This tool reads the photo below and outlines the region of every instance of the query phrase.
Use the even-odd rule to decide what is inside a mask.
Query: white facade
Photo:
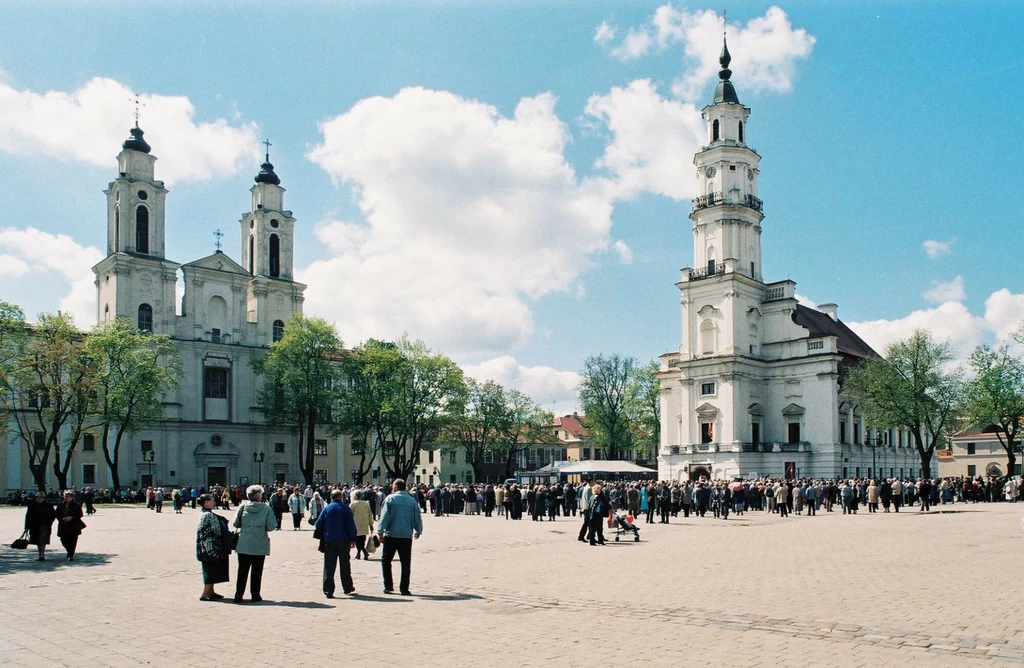
[[[305,286],[292,280],[294,216],[284,208],[283,189],[268,160],[251,191],[251,208],[241,217],[243,267],[221,251],[182,266],[165,258],[165,204],[167,191],[154,176],[155,161],[137,126],[118,157],[118,176],[107,188],[107,256],[95,266],[99,323],[125,317],[143,329],[170,336],[177,345],[183,370],[179,388],[164,398],[165,420],[127,439],[121,448],[120,478],[122,486],[240,484],[248,482],[299,481],[298,438],[291,430],[266,425],[256,400],[263,381],[254,374],[252,362],[265,354],[292,314],[302,312]],[[70,473],[70,484],[106,487],[112,485],[97,434],[77,449]],[[23,442],[14,437],[0,463],[0,472],[8,490],[34,487]],[[315,457],[314,467],[320,476],[333,481],[350,477],[344,461],[344,439],[321,438],[327,443]],[[179,303],[175,291],[178,270],[184,276],[184,292]],[[155,452],[152,463],[143,457],[143,450]],[[262,464],[253,460],[253,453],[265,455]],[[48,480],[55,485],[51,470]]]
[[[662,416],[659,476],[667,480],[707,477],[804,476],[824,477],[916,475],[920,461],[908,438],[867,428],[850,398],[841,392],[841,382],[849,365],[875,353],[838,318],[835,304],[823,304],[816,310],[797,304],[794,281],[763,283],[761,262],[762,204],[757,191],[760,156],[746,144],[750,109],[740,105],[730,79],[728,50],[723,47],[721,79],[713,103],[703,110],[710,142],[694,156],[699,195],[693,200],[694,268],[681,270],[682,342],[678,351],[661,357]]]

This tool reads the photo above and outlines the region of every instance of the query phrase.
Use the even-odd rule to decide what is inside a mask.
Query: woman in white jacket
[[[298,531],[301,527],[301,522],[306,505],[305,498],[299,491],[298,488],[294,488],[288,499],[288,506],[293,518],[294,531]]]
[[[314,492],[309,502],[308,508],[310,517],[309,518],[310,524],[314,524],[322,511],[326,505],[318,492]]]

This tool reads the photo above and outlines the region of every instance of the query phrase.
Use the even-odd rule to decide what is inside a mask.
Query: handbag
[[[11,548],[16,549],[22,550],[27,548],[29,544],[28,537],[29,532],[25,531],[22,535],[11,544]]]

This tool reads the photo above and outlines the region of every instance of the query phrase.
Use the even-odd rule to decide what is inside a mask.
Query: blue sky
[[[480,374],[525,389],[547,405],[570,409],[575,375],[589,354],[617,353],[650,359],[679,345],[678,269],[693,264],[689,213],[700,110],[712,94],[722,25],[706,5],[630,2],[232,3],[0,3],[10,28],[0,40],[0,185],[9,213],[0,225],[0,297],[21,304],[29,314],[66,307],[87,327],[94,307],[89,268],[105,245],[105,186],[115,175],[115,157],[132,121],[131,93],[143,96],[142,125],[168,187],[167,257],[183,263],[212,252],[215,228],[225,231],[225,252],[239,258],[238,220],[244,212],[265,136],[297,220],[296,273],[308,284],[307,311],[333,319],[346,343],[409,332]],[[839,303],[839,315],[878,347],[927,325],[962,349],[1004,338],[1024,317],[1018,262],[1023,207],[1019,150],[1024,72],[1019,36],[1024,10],[1016,3],[802,3],[744,3],[727,9],[733,77],[741,101],[752,109],[747,140],[761,155],[760,195],[766,204],[762,256],[767,280],[793,279],[809,301]]]

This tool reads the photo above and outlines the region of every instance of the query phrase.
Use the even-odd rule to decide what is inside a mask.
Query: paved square
[[[736,665],[877,665],[924,666],[1021,665],[1024,661],[1022,504],[958,505],[925,515],[915,509],[898,515],[834,514],[783,519],[754,512],[727,520],[680,518],[668,526],[640,524],[643,540],[593,547],[575,541],[579,521],[571,518],[548,523],[477,517],[425,518],[425,535],[413,546],[413,598],[382,595],[379,561],[352,563],[359,598],[324,599],[320,585],[320,556],[310,530],[274,532],[260,605],[200,602],[201,578],[193,547],[198,511],[154,513],[141,508],[104,507],[87,522],[75,563],[67,563],[55,537],[49,562],[35,562],[34,550],[14,551],[7,546],[21,531],[24,509],[0,507],[0,663],[6,666],[79,666],[303,664],[328,656],[334,661],[375,666],[374,657],[398,656],[402,664],[465,665],[469,661],[505,666],[543,662],[547,665]],[[217,587],[230,596],[234,583]]]

